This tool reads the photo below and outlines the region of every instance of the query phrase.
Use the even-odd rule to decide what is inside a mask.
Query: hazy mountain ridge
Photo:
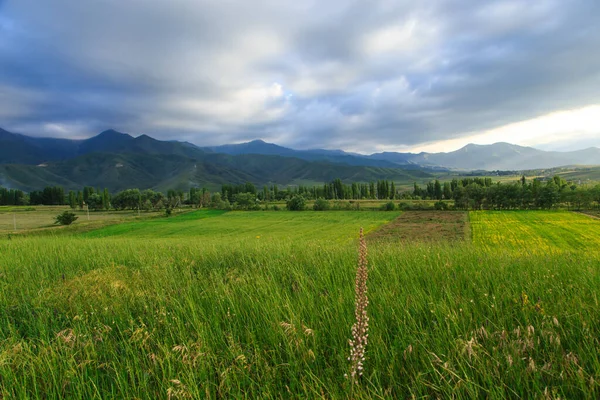
[[[463,170],[486,170],[490,171],[497,170],[523,170],[553,168],[568,165],[593,165],[600,164],[600,149],[594,147],[582,150],[565,152],[547,151],[500,142],[490,145],[482,145],[470,144],[456,151],[445,153],[422,153],[414,155],[407,160],[423,166],[432,165]]]
[[[0,129],[0,181],[3,185],[29,190],[55,184],[71,188],[90,185],[119,190],[129,187],[152,188],[163,190],[169,188],[186,189],[192,186],[204,186],[215,188],[224,183],[242,183],[249,181],[259,185],[273,183],[284,185],[296,182],[325,182],[338,177],[345,181],[371,181],[381,179],[404,181],[430,179],[431,171],[448,169],[469,170],[517,170],[550,168],[568,165],[592,165],[600,163],[600,149],[592,148],[571,152],[550,152],[504,143],[489,145],[468,145],[456,151],[445,153],[377,153],[368,156],[336,150],[295,150],[258,140],[246,143],[209,147],[199,147],[186,142],[156,140],[146,135],[136,137],[110,129],[86,140],[75,140],[31,137],[13,133]]]
[[[328,150],[322,149],[296,150],[277,145],[272,143],[268,143],[261,140],[252,140],[254,141],[238,144],[230,144],[203,148],[218,153],[223,153],[233,155],[249,154],[276,155],[288,157],[294,157],[309,161],[326,161],[335,163],[359,166],[371,166],[393,168],[399,167],[395,163],[384,160],[370,159],[369,157],[353,153],[347,153],[342,150]]]
[[[565,152],[547,151],[502,142],[489,145],[483,145],[469,144],[455,151],[444,153],[410,153],[386,152],[364,155],[343,152],[342,150],[295,150],[257,140],[251,142],[229,145],[210,147],[212,151],[230,154],[261,154],[291,156],[313,161],[325,161],[355,165],[363,165],[393,167],[401,167],[405,169],[421,168],[438,169],[473,170],[524,170],[546,168],[553,168],[568,165],[593,165],[600,164],[600,149],[595,147],[582,150]],[[382,165],[376,163],[386,162]]]

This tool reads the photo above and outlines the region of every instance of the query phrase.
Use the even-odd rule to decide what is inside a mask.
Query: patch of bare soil
[[[431,242],[464,240],[469,231],[468,216],[467,212],[455,211],[406,211],[397,218],[389,223],[382,226],[378,229],[367,236],[368,240],[373,241],[418,242]]]

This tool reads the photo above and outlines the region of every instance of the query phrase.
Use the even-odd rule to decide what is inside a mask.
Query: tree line
[[[27,205],[28,200],[26,195],[23,191],[14,189],[8,189],[0,186],[0,205],[6,206],[7,205],[13,206],[14,205]]]
[[[284,189],[280,189],[277,184],[263,186],[262,190],[258,190],[252,183],[248,183],[239,185],[232,185],[226,184],[221,186],[221,198],[231,203],[235,202],[237,195],[243,193],[250,193],[256,195],[256,198],[261,201],[286,201],[297,195],[299,195],[308,200],[315,200],[320,198],[328,200],[352,200],[369,199],[380,200],[387,199],[392,200],[398,198],[398,193],[394,181],[380,180],[374,182],[345,184],[339,179],[335,179],[330,182],[322,185],[311,186],[301,185],[289,185]]]
[[[381,180],[367,183],[357,182],[347,184],[338,179],[322,185],[308,186],[304,185],[288,186],[282,189],[276,184],[266,185],[260,190],[250,182],[237,185],[223,184],[220,191],[211,192],[206,188],[191,187],[188,192],[169,190],[165,193],[152,190],[127,189],[113,195],[106,188],[102,189],[86,186],[82,190],[65,192],[61,186],[50,186],[38,191],[27,193],[20,190],[0,187],[0,205],[68,205],[74,209],[87,207],[91,210],[152,210],[169,209],[183,205],[198,207],[257,209],[261,202],[286,201],[300,197],[305,200],[388,200],[403,199],[421,200],[452,201],[455,209],[495,209],[499,210],[522,209],[549,209],[562,206],[574,209],[584,209],[600,206],[600,185],[593,186],[577,185],[558,176],[548,179],[536,179],[528,180],[523,176],[519,181],[509,183],[493,182],[491,178],[470,177],[443,182],[432,180],[422,187],[415,182],[412,190],[399,191],[393,181]]]
[[[562,205],[572,209],[587,209],[600,206],[600,185],[592,186],[578,185],[572,182],[568,182],[558,175],[550,179],[533,179],[528,181],[524,176],[517,182],[505,183],[493,183],[491,178],[473,178],[457,179],[441,184],[438,180],[428,183],[426,187],[422,188],[415,183],[412,195],[412,199],[447,200],[453,200],[455,209],[473,210],[484,209],[504,210],[521,209],[551,209]]]

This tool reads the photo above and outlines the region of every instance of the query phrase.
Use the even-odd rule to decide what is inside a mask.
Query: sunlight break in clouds
[[[595,138],[598,146],[600,146],[600,105],[594,105],[578,109],[555,112],[529,120],[513,123],[483,132],[456,139],[442,141],[412,148],[412,152],[447,152],[456,150],[470,143],[479,144],[491,144],[499,142],[506,142],[524,146],[553,147],[558,149],[572,146],[578,142]]]

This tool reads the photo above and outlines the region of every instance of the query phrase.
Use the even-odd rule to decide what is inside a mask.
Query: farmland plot
[[[173,218],[151,220],[111,226],[90,232],[86,236],[95,238],[116,236],[138,238],[200,238],[205,242],[257,240],[265,241],[274,240],[309,240],[346,241],[357,237],[360,227],[369,232],[397,217],[400,212],[384,212],[380,211],[358,212],[337,211],[331,212],[290,212],[286,211],[270,212],[226,212],[215,210],[190,212]]]
[[[479,211],[470,213],[470,219],[474,244],[488,249],[505,248],[524,251],[541,252],[568,250],[597,250],[600,243],[600,221],[582,214],[567,212],[526,211],[522,212],[485,212]]]
[[[371,241],[398,242],[432,242],[464,240],[468,235],[469,230],[468,219],[468,213],[459,211],[409,211],[402,214],[390,223],[383,225],[372,233],[368,238]]]

